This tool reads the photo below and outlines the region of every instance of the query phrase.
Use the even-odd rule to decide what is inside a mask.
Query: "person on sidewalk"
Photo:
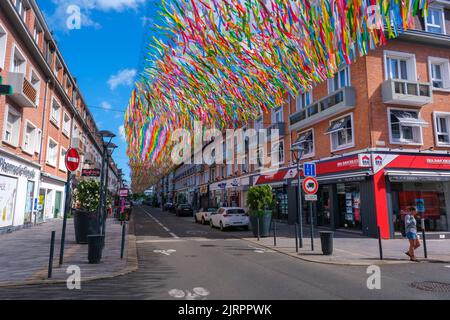
[[[414,251],[418,248],[420,247],[420,242],[417,235],[417,225],[416,218],[417,212],[415,207],[410,207],[405,217],[405,230],[406,236],[409,241],[409,249],[405,254],[409,256],[411,261],[418,261],[415,257]]]

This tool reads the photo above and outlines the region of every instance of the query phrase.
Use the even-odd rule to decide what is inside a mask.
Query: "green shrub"
[[[100,184],[98,181],[91,179],[87,180],[83,180],[79,182],[77,186],[73,192],[74,207],[80,209],[90,212],[96,212],[98,208],[99,204],[100,196]]]
[[[254,186],[250,187],[248,192],[247,199],[247,204],[250,210],[249,213],[251,215],[258,216],[262,216],[271,212],[275,204],[274,195],[273,197],[272,187],[268,185],[262,185],[260,186]]]

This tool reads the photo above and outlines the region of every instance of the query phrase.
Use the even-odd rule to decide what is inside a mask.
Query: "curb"
[[[320,260],[312,258],[308,258],[301,254],[292,253],[280,250],[276,247],[266,245],[254,240],[237,236],[232,236],[234,237],[250,243],[255,244],[260,246],[277,252],[306,262],[331,265],[348,266],[359,266],[382,265],[391,265],[410,264],[414,264],[418,262],[414,262],[406,260],[391,261],[381,260],[378,259],[368,262],[354,262],[336,261],[332,261]],[[437,259],[419,259],[419,263],[450,263],[450,261],[446,261]]]
[[[93,276],[91,277],[81,278],[81,282],[85,282],[97,280],[111,279],[116,277],[125,275],[138,270],[138,260],[137,253],[136,236],[133,234],[127,234],[127,259],[126,266],[120,270],[107,275]],[[40,285],[44,285],[59,284],[66,283],[66,279],[51,280],[45,279],[40,280],[29,280],[14,282],[10,282],[0,283],[0,288],[10,288],[23,286]]]

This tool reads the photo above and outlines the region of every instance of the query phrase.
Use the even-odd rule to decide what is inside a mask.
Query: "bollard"
[[[122,225],[122,234],[121,247],[121,251],[120,258],[123,259],[124,250],[125,240],[126,223],[124,222]]]
[[[51,278],[52,276],[53,261],[54,253],[55,236],[56,232],[54,231],[52,231],[51,236],[50,253],[49,257],[48,272],[48,278]]]
[[[311,251],[314,251],[314,232],[313,215],[312,207],[312,203],[310,200],[309,204],[310,218],[310,228],[311,246]]]
[[[423,242],[424,256],[426,260],[427,258],[427,248],[426,243],[425,228],[422,228],[422,234]]]
[[[383,260],[383,254],[382,245],[382,241],[380,228],[381,227],[377,226],[378,235],[378,239],[379,249],[380,260]]]
[[[257,240],[260,241],[260,224],[259,217],[257,217]]]
[[[297,254],[299,252],[298,239],[298,225],[299,224],[295,223],[295,229],[294,227],[295,233],[295,242],[296,250]]]
[[[278,245],[277,244],[276,239],[276,222],[277,221],[273,220],[273,230],[274,242],[274,246]]]

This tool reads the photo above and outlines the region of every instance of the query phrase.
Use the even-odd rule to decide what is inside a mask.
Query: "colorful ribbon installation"
[[[132,187],[143,190],[172,169],[170,133],[179,128],[193,130],[193,121],[199,121],[205,126],[221,129],[245,122],[284,104],[288,95],[294,96],[311,89],[314,85],[331,77],[341,68],[352,63],[360,56],[366,55],[368,51],[386,43],[387,38],[395,38],[413,25],[413,17],[420,12],[426,16],[428,0],[173,0],[167,3],[163,2],[160,14],[165,23],[156,26],[165,33],[166,42],[155,38],[149,43],[155,53],[149,53],[147,65],[132,94],[125,118],[125,129],[132,172]]]

